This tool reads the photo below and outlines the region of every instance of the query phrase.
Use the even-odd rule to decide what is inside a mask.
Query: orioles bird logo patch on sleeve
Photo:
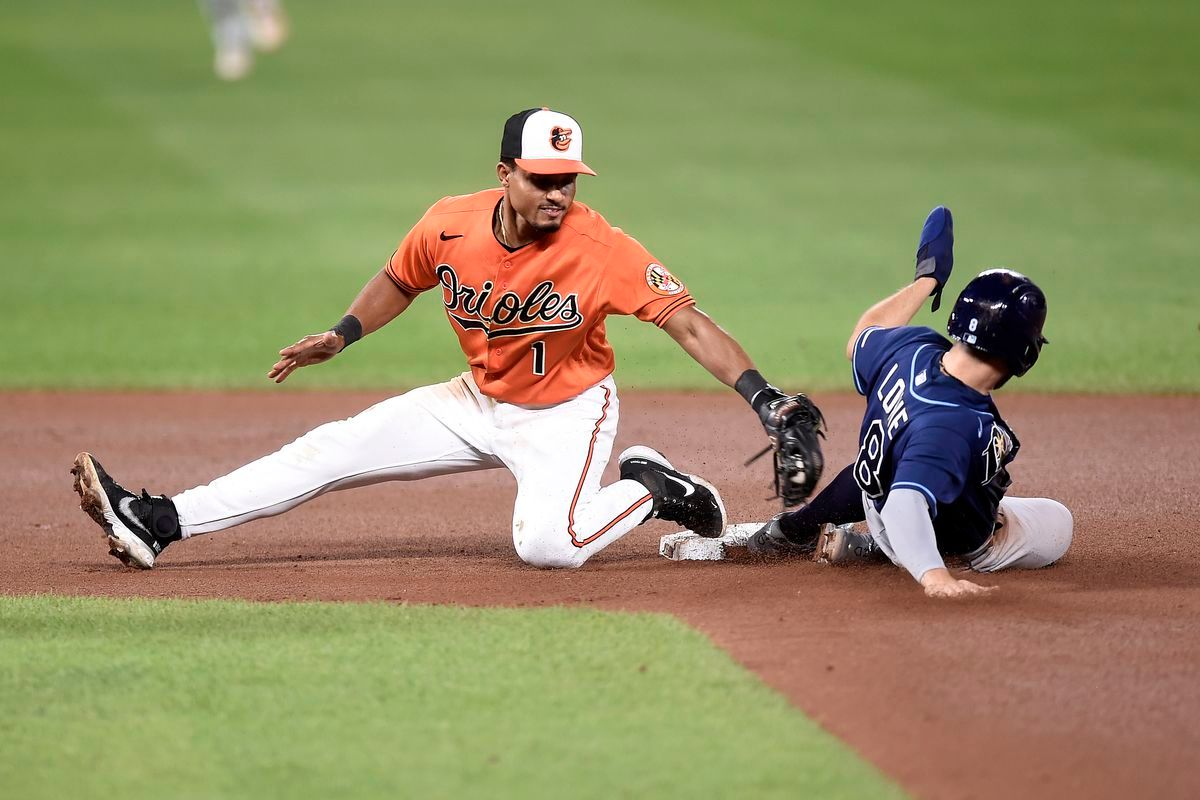
[[[661,265],[656,263],[650,263],[646,270],[646,281],[649,288],[658,294],[665,296],[673,296],[684,292],[684,285]]]
[[[568,150],[571,142],[571,137],[573,133],[573,129],[556,126],[551,129],[550,144],[555,150],[562,151]]]

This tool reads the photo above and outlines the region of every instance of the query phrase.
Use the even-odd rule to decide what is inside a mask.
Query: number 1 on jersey
[[[533,353],[533,374],[540,376],[545,376],[545,341],[536,341],[531,344],[531,348]]]

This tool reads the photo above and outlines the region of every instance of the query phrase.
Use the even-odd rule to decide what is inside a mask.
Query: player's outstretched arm
[[[738,379],[745,371],[754,369],[754,364],[741,346],[706,314],[692,306],[677,312],[662,328],[696,361],[718,380],[730,387],[734,387]]]
[[[693,306],[678,312],[662,327],[695,360],[721,382],[734,388],[750,405],[762,424],[775,453],[774,462],[776,490],[786,507],[796,505],[811,494],[820,478],[824,462],[819,440],[822,435],[823,418],[818,408],[803,394],[787,395],[767,382],[754,368],[753,362],[737,342],[706,315]]]
[[[954,261],[953,254],[954,237],[951,211],[942,205],[931,210],[924,223],[916,252],[914,283],[869,308],[860,318],[847,344],[846,353],[848,359],[853,360],[854,346],[862,332],[869,327],[896,327],[909,324],[927,296],[934,296],[932,310],[936,312],[940,304],[942,289],[950,277]]]
[[[926,299],[939,285],[934,277],[919,277],[912,283],[867,309],[859,319],[847,343],[846,357],[852,361],[854,346],[864,329],[875,326],[888,328],[907,325],[920,309]]]
[[[279,384],[298,368],[328,361],[359,338],[381,328],[408,308],[413,298],[399,289],[386,273],[382,270],[364,286],[341,321],[332,330],[305,336],[297,342],[279,351],[279,359],[268,373],[268,377]]]

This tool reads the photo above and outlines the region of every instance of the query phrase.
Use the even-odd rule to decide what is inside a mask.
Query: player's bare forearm
[[[385,271],[381,270],[366,284],[352,303],[346,313],[355,316],[362,325],[362,332],[364,336],[377,330],[393,320],[408,308],[413,298],[398,288]]]
[[[858,321],[847,343],[846,352],[847,359],[852,359],[854,345],[862,331],[871,326],[888,327],[895,327],[907,325],[920,309],[924,302],[937,285],[937,281],[932,277],[921,277],[892,295],[880,301],[865,311]]]
[[[355,317],[361,325],[361,336],[377,330],[406,310],[413,298],[399,289],[383,270],[379,272],[363,288],[346,313]],[[279,384],[298,368],[328,361],[346,347],[348,343],[343,335],[335,329],[304,337],[294,344],[279,350],[279,358],[268,373],[268,377]],[[338,329],[348,321],[343,320]]]
[[[731,388],[746,370],[755,369],[751,359],[737,342],[708,316],[695,307],[691,306],[675,314],[662,328],[698,363],[717,379]]]

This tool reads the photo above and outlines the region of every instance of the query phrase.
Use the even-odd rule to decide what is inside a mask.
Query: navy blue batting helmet
[[[968,283],[959,296],[949,318],[947,329],[950,337],[986,354],[1002,359],[1016,376],[1023,376],[1038,359],[1042,345],[1049,341],[1041,335],[1047,312],[1046,296],[1035,283],[1023,274],[1007,269],[993,269],[985,271]]]

